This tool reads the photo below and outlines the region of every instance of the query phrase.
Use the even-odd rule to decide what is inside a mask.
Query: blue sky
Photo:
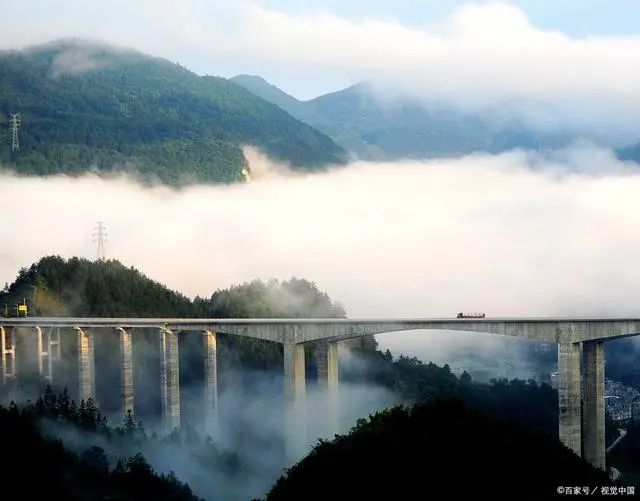
[[[572,35],[607,34],[627,34],[638,33],[640,16],[640,2],[636,0],[521,0],[508,2],[524,10],[535,25],[545,28],[559,30]],[[261,0],[260,4],[268,7],[291,12],[297,12],[323,9],[352,19],[366,17],[395,18],[407,25],[421,25],[450,14],[458,7],[472,2],[460,0],[403,0],[376,2],[365,0],[323,0],[319,1],[299,0]]]

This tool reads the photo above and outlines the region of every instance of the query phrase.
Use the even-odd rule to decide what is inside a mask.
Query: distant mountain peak
[[[278,88],[278,87],[270,83],[262,77],[254,75],[245,74],[241,74],[229,79],[233,82],[245,88],[257,96],[278,106],[293,116],[298,116],[302,109],[302,102]]]
[[[251,82],[263,84],[267,85],[271,87],[275,87],[274,85],[270,84],[267,80],[262,77],[257,75],[247,74],[240,74],[231,78],[232,81],[236,81]]]

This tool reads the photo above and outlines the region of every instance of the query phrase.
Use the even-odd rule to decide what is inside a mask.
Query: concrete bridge
[[[215,422],[217,414],[217,376],[216,333],[243,336],[282,344],[284,353],[284,393],[287,410],[286,440],[290,458],[300,451],[299,444],[304,443],[305,344],[317,341],[316,356],[319,386],[327,392],[329,413],[335,416],[338,384],[338,363],[337,346],[340,341],[370,335],[411,330],[446,330],[498,334],[558,344],[559,438],[565,445],[597,467],[605,469],[604,341],[640,334],[640,318],[498,318],[464,319],[192,319],[184,318],[35,318],[0,318],[0,384],[16,374],[15,328],[31,328],[37,333],[38,367],[41,375],[53,381],[53,362],[60,357],[59,331],[51,327],[72,328],[77,332],[79,394],[81,399],[95,398],[94,349],[94,334],[107,331],[119,336],[122,412],[133,411],[134,394],[132,344],[131,329],[155,329],[158,333],[161,371],[160,376],[163,425],[167,431],[180,425],[180,407],[178,338],[179,332],[194,331],[202,333],[205,382],[204,389],[205,415],[208,422]]]

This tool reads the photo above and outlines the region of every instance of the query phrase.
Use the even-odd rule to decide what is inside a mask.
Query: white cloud
[[[574,38],[559,32],[543,30],[531,25],[520,9],[503,3],[462,6],[451,18],[425,28],[408,27],[392,21],[348,20],[328,14],[292,15],[256,7],[248,9],[246,32],[238,43],[246,53],[258,52],[264,57],[300,65],[336,67],[358,74],[359,78],[377,81],[382,95],[406,93],[432,101],[444,101],[474,111],[506,108],[537,127],[557,129],[568,127],[611,139],[614,135],[623,141],[639,137],[638,129],[630,125],[640,123],[640,36],[605,36]]]
[[[612,172],[571,173],[571,162],[581,156],[564,152],[551,158],[517,152],[496,156],[473,156],[454,160],[390,163],[358,163],[323,174],[295,176],[276,174],[251,183],[226,186],[201,186],[175,191],[164,187],[144,188],[125,178],[105,180],[94,177],[21,178],[4,172],[1,176],[0,214],[4,214],[0,239],[0,282],[12,281],[18,269],[46,254],[94,256],[90,233],[96,219],[106,221],[110,232],[107,255],[139,268],[153,278],[190,295],[209,295],[213,290],[258,277],[307,277],[345,304],[350,316],[426,316],[451,315],[461,310],[484,311],[490,315],[554,315],[637,314],[637,298],[640,291],[640,270],[633,266],[640,248],[640,206],[637,195],[640,190],[640,175],[627,172],[630,168],[601,152],[599,158]],[[254,171],[261,159],[253,155]]]

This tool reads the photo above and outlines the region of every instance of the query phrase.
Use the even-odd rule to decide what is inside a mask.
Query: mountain
[[[120,317],[134,316],[141,317],[270,318],[333,318],[345,316],[344,309],[313,283],[303,279],[293,278],[287,281],[272,280],[267,283],[257,280],[216,291],[207,299],[197,297],[192,300],[149,278],[134,268],[125,266],[117,260],[95,261],[74,257],[67,260],[57,256],[46,256],[30,266],[20,269],[16,280],[0,290],[0,304],[14,305],[26,298],[31,315],[48,316],[52,315]]]
[[[259,76],[249,75],[239,75],[229,79],[240,85],[256,95],[269,102],[275,104],[289,113],[293,116],[305,116],[305,103],[289,95],[274,85],[271,84]]]
[[[621,149],[617,153],[619,158],[623,160],[628,160],[633,161],[640,164],[640,143]]]
[[[316,169],[326,164],[343,162],[344,151],[327,136],[300,122],[281,109],[228,80],[211,76],[199,76],[177,64],[158,58],[93,42],[70,40],[41,45],[27,50],[0,52],[0,116],[4,141],[0,141],[0,163],[24,174],[78,174],[90,169],[101,171],[125,170],[140,173],[145,180],[157,179],[168,184],[184,184],[190,182],[228,182],[243,179],[242,169],[247,166],[241,148],[246,144],[256,146],[271,156],[301,169]],[[20,150],[12,153],[9,123],[10,113],[21,113]]]
[[[230,79],[262,98],[276,104],[293,116],[325,133],[357,157],[372,160],[411,158],[419,159],[466,154],[478,151],[495,153],[515,148],[535,149],[556,147],[567,143],[572,138],[563,134],[549,134],[534,132],[516,120],[498,119],[490,115],[464,113],[453,107],[442,105],[426,105],[416,100],[398,97],[383,101],[370,84],[363,83],[307,101],[298,101],[259,77],[241,75]]]
[[[590,492],[596,487],[612,484],[604,471],[595,468],[553,439],[535,434],[468,407],[456,400],[443,400],[410,408],[396,407],[359,420],[349,434],[336,436],[333,441],[320,441],[309,454],[285,473],[266,496],[267,501],[342,499],[384,500],[389,499],[479,499],[537,501],[556,498],[559,487],[570,486],[590,487]]]

